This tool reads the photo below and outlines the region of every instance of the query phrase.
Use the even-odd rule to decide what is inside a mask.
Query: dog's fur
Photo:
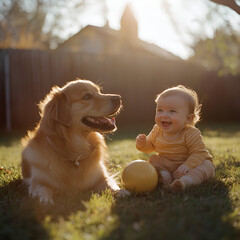
[[[114,121],[106,117],[111,117],[120,111],[121,105],[121,96],[110,94],[102,94],[99,87],[90,81],[80,79],[69,82],[63,88],[53,87],[51,91],[39,105],[41,119],[35,130],[30,132],[22,141],[24,148],[22,154],[22,175],[26,184],[28,185],[29,194],[34,197],[38,197],[41,203],[53,203],[53,199],[54,193],[59,192],[79,191],[83,192],[88,190],[99,191],[109,188],[113,191],[120,191],[119,187],[108,173],[104,164],[107,158],[106,145],[102,133],[116,131],[116,126]]]

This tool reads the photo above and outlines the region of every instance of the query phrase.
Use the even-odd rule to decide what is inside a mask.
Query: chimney
[[[130,6],[128,5],[127,5],[123,13],[121,20],[121,35],[124,40],[130,42],[135,42],[138,38],[138,24],[136,19],[134,15]]]

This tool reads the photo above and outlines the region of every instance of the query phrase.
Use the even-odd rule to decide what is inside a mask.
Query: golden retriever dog
[[[28,134],[22,141],[23,146],[21,167],[24,181],[28,186],[29,194],[33,197],[38,197],[41,203],[54,203],[53,199],[54,193],[61,192],[66,193],[70,191],[100,191],[108,188],[121,195],[128,194],[126,190],[121,190],[107,171],[105,164],[107,158],[106,145],[103,135],[100,133],[106,133],[116,131],[115,115],[119,112],[122,106],[121,96],[113,94],[102,94],[99,87],[90,81],[78,79],[70,82],[61,88],[55,86],[39,105],[41,119],[34,131],[29,132]]]

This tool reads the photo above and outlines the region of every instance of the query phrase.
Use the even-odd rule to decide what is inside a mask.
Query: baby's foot
[[[168,188],[172,181],[172,177],[170,173],[167,171],[160,171],[160,175],[161,181],[163,185],[164,188]]]
[[[179,179],[175,180],[171,185],[170,183],[169,189],[172,191],[183,191],[185,188],[185,184]]]

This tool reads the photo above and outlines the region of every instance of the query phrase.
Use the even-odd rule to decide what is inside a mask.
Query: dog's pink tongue
[[[116,124],[116,121],[114,117],[111,119],[103,117],[96,117],[95,119],[101,122],[102,123],[108,123],[109,124],[110,123],[114,125]]]
[[[95,120],[99,121],[99,123],[109,123],[109,119],[102,117],[95,117]]]

